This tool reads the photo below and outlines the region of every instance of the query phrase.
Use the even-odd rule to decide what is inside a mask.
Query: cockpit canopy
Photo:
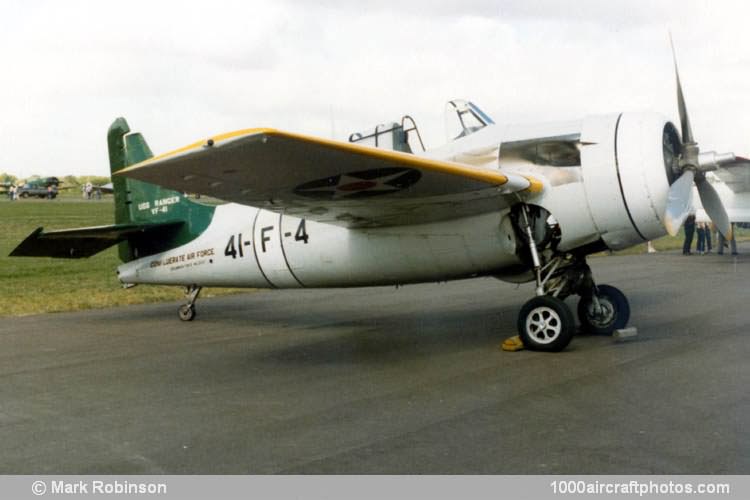
[[[445,114],[446,133],[448,141],[451,141],[471,134],[495,122],[477,106],[473,102],[459,99],[449,101],[446,105]]]

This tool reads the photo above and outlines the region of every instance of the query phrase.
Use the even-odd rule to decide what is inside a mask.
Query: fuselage
[[[229,286],[263,288],[330,287],[382,285],[448,280],[497,273],[522,263],[516,255],[516,239],[507,213],[492,213],[446,222],[417,225],[354,230],[283,215],[270,211],[234,204],[217,206],[211,225],[198,238],[182,246],[124,264],[118,268],[119,279],[125,283],[198,284],[202,286]]]

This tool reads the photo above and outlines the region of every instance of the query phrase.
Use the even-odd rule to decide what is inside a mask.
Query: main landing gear
[[[626,326],[629,319],[630,311],[628,302],[624,294],[616,288],[608,285],[596,285],[593,280],[591,270],[584,257],[558,253],[554,251],[543,266],[529,220],[527,205],[522,205],[518,224],[529,250],[536,282],[536,296],[524,304],[520,311],[517,323],[519,335],[525,347],[533,350],[555,352],[563,350],[571,341],[576,331],[575,317],[564,299],[573,294],[580,295],[577,311],[582,330],[597,334],[609,334]]]
[[[179,316],[181,321],[191,321],[195,318],[196,312],[195,307],[195,303],[202,289],[202,287],[195,285],[186,286],[186,296],[189,302],[179,307]]]
[[[577,311],[582,330],[595,334],[611,334],[616,330],[624,328],[627,324],[630,316],[630,308],[626,296],[618,289],[612,286],[603,284],[594,287],[589,295],[582,295],[578,304]]]

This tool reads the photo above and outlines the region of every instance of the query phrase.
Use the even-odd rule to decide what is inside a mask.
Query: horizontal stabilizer
[[[41,227],[37,229],[12,251],[10,256],[70,258],[82,258],[89,257],[118,243],[130,237],[168,228],[176,228],[185,223],[181,221],[173,222],[146,224],[120,224],[53,231],[45,232]]]

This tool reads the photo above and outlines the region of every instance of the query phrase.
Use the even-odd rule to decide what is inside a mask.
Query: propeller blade
[[[677,88],[678,108],[681,123],[682,139],[683,143],[690,144],[695,142],[693,136],[689,118],[687,112],[686,106],[677,64],[674,44],[670,32],[670,42],[671,46],[675,71]]]
[[[692,191],[695,172],[691,169],[687,169],[670,187],[668,194],[668,198],[664,218],[664,225],[670,235],[675,236],[689,214],[692,207]]]
[[[714,187],[704,178],[696,182],[700,199],[704,209],[711,220],[715,224],[717,228],[727,239],[731,239],[732,227],[728,215],[718,194]]]

